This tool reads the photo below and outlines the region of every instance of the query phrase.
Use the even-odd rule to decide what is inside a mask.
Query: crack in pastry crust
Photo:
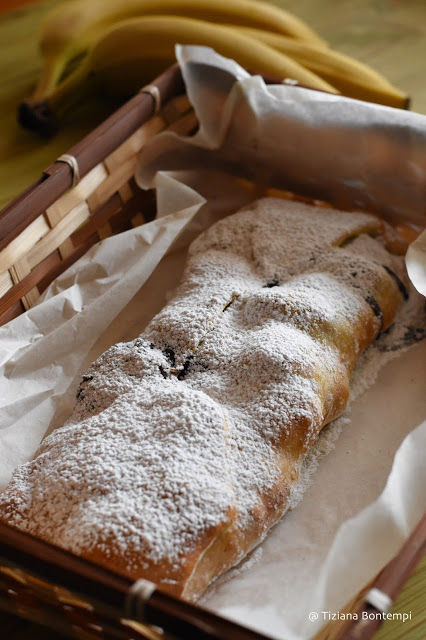
[[[201,594],[212,580],[242,559],[286,511],[290,489],[296,484],[301,461],[323,426],[341,414],[348,400],[350,376],[360,354],[392,321],[406,294],[402,258],[393,254],[401,245],[377,216],[322,209],[268,197],[215,224],[191,245],[186,272],[175,296],[134,342],[112,346],[87,372],[79,388],[77,405],[68,423],[45,439],[34,461],[17,469],[0,503],[0,519],[132,577],[147,577],[172,594],[192,599]]]

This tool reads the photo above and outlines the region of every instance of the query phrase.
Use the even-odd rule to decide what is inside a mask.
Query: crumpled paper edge
[[[426,296],[426,231],[424,231],[409,247],[407,252],[406,259],[407,272],[411,280],[418,292],[425,296]]]
[[[100,335],[127,304],[146,281],[174,241],[190,222],[204,201],[200,196],[191,193],[191,202],[187,207],[181,198],[182,209],[152,222],[104,240],[96,245],[49,286],[37,305],[14,320],[0,328],[0,464],[0,490],[4,489],[14,468],[32,458],[51,421],[59,421],[69,413],[71,403],[76,402],[73,393],[67,401],[65,397],[72,382],[82,374],[81,366],[87,353]]]
[[[316,611],[335,611],[343,608],[359,589],[360,584],[365,585],[396,555],[425,512],[426,506],[424,491],[426,484],[426,467],[424,457],[426,449],[426,419],[405,438],[395,455],[393,464],[384,489],[377,499],[353,518],[342,524],[335,537],[321,571],[314,598]],[[314,626],[318,630],[325,621],[320,617],[317,625],[308,622],[304,633],[312,633]],[[399,498],[398,511],[398,521],[394,518],[395,506],[395,496]],[[371,545],[371,540],[380,541],[380,545]],[[363,563],[358,562],[362,556]],[[403,513],[405,520],[400,519]]]

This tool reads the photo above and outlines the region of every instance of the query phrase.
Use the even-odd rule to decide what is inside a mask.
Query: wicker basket
[[[142,191],[135,185],[134,174],[140,150],[149,139],[166,128],[186,135],[196,130],[197,120],[186,95],[179,67],[175,65],[155,80],[155,84],[144,88],[103,123],[46,169],[41,178],[0,212],[0,324],[5,324],[36,304],[41,294],[49,284],[99,240],[152,220],[155,215],[155,199],[153,191]],[[88,640],[102,638],[125,640],[147,638],[152,640],[179,638],[217,638],[239,640],[262,639],[262,635],[232,624],[202,609],[156,592],[147,602],[145,611],[140,611],[140,601],[129,601],[131,581],[4,525],[0,525],[0,608],[51,628],[70,637]],[[339,633],[320,637],[345,637]],[[351,606],[358,606],[362,595]],[[148,621],[148,626],[140,623],[138,619]]]
[[[152,192],[145,192],[136,187],[133,177],[138,155],[145,142],[161,130],[168,128],[185,133],[196,127],[196,119],[187,99],[179,69],[176,64],[156,80],[156,89],[148,87],[144,89],[53,164],[46,169],[41,178],[13,201],[0,214],[0,324],[6,323],[34,305],[47,285],[99,240],[153,219],[155,212],[155,201]]]

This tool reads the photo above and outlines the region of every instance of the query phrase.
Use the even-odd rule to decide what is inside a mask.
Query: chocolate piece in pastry
[[[113,346],[90,367],[79,388],[77,405],[68,423],[44,439],[34,460],[18,468],[0,502],[1,520],[133,578],[145,577],[172,594],[194,600],[212,580],[245,557],[286,510],[303,459],[322,427],[342,413],[348,401],[350,376],[361,353],[391,323],[405,295],[403,257],[396,255],[406,247],[378,217],[360,213],[347,213],[267,197],[212,226],[191,245],[185,274],[173,300],[157,315],[137,340]]]

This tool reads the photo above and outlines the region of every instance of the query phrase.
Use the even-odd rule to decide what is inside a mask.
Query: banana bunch
[[[120,21],[136,17],[152,15],[161,15],[189,17],[210,22],[258,28],[296,38],[310,43],[325,44],[323,40],[305,24],[292,14],[267,3],[254,0],[124,0],[120,3],[115,0],[69,0],[48,14],[41,28],[40,47],[45,67],[33,97],[35,99],[43,98],[45,94],[53,89],[72,58],[76,57],[88,50],[109,27],[113,27]]]
[[[304,85],[330,92],[402,108],[407,107],[407,97],[369,67],[329,49],[323,39],[306,24],[291,13],[265,2],[257,0],[120,0],[69,0],[48,14],[41,29],[40,46],[44,62],[44,69],[33,95],[20,109],[20,120],[23,126],[37,129],[41,121],[52,114],[56,120],[89,95],[99,92],[127,97],[152,80],[175,60],[175,43],[210,46],[224,56],[233,59],[245,68],[279,78],[290,78]]]

